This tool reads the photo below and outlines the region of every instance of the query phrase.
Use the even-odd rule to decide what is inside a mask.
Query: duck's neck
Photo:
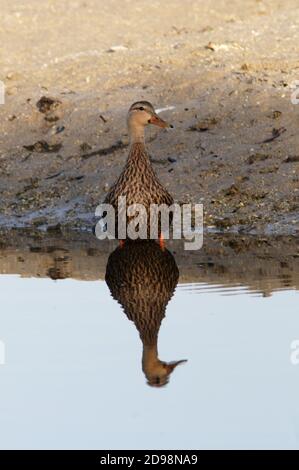
[[[151,167],[149,156],[146,150],[144,138],[144,127],[140,128],[135,126],[130,132],[130,149],[127,161],[129,165],[133,164],[135,168],[140,167],[143,172],[145,167]]]
[[[128,126],[130,141],[131,146],[136,143],[139,143],[144,145],[145,141],[145,130],[143,125],[138,125],[135,123],[130,122],[129,121]]]
[[[150,165],[150,162],[149,157],[146,151],[145,144],[140,142],[136,142],[132,144],[131,143],[128,156],[128,160],[127,158],[128,163],[133,163],[135,164],[139,162],[141,163]]]
[[[147,373],[153,371],[161,362],[158,357],[158,353],[157,340],[155,343],[151,344],[145,344],[143,343],[142,366],[144,372]]]

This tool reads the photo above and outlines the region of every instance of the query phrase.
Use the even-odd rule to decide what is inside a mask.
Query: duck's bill
[[[173,126],[162,119],[156,114],[155,114],[149,119],[149,123],[150,123],[159,127],[164,128],[172,128]]]
[[[185,358],[184,360],[174,361],[167,363],[166,366],[169,373],[171,373],[177,366],[186,362],[188,361]]]

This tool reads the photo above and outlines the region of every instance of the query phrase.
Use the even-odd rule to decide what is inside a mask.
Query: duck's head
[[[174,127],[159,117],[151,103],[147,101],[139,101],[132,104],[129,110],[127,120],[129,129],[131,133],[137,132],[137,134],[144,131],[144,129],[147,125],[152,124],[162,128]]]
[[[169,363],[162,361],[158,359],[158,360],[153,363],[149,364],[143,364],[143,371],[147,379],[147,384],[153,387],[163,387],[168,383],[170,375],[178,365],[188,362],[186,360],[182,360],[170,362]]]

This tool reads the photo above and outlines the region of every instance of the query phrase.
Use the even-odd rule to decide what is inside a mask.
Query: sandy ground
[[[158,108],[174,107],[160,114],[174,124],[175,130],[170,132],[148,129],[147,140],[155,169],[161,180],[179,202],[204,202],[206,227],[255,233],[299,233],[299,141],[298,124],[299,106],[291,103],[292,85],[299,76],[299,0],[231,0],[184,0],[161,1],[103,0],[62,1],[54,0],[0,0],[0,78],[6,86],[5,104],[0,105],[0,226],[15,226],[90,228],[94,222],[94,210],[120,172],[127,154],[126,112],[131,103],[142,98],[150,101]],[[54,102],[43,100],[36,106],[41,97],[50,97]]]

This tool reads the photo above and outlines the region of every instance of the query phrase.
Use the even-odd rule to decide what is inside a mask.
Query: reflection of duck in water
[[[185,361],[177,361],[168,363],[161,361],[158,357],[158,335],[162,319],[164,318],[166,307],[173,294],[178,281],[179,273],[174,257],[168,250],[161,250],[158,244],[153,241],[128,241],[123,248],[118,248],[110,254],[106,269],[106,281],[113,297],[121,304],[128,318],[133,321],[140,335],[143,345],[142,368],[150,386],[164,386],[168,381],[169,376],[176,366]]]

